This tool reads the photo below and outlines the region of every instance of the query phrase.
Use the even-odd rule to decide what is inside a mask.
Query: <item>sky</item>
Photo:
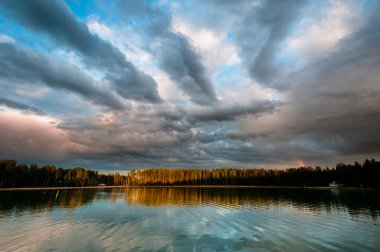
[[[104,170],[127,170],[133,168],[159,167],[176,168],[252,167],[279,168],[312,165],[330,166],[340,162],[363,162],[365,158],[380,158],[380,1],[328,0],[319,1],[209,0],[156,1],[122,0],[118,1],[40,0],[21,1],[0,0],[0,158],[17,160],[25,163],[54,164],[66,167],[79,166]]]

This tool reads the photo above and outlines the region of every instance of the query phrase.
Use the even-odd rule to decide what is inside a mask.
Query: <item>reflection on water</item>
[[[323,210],[329,210],[343,206],[348,208],[352,214],[359,214],[361,210],[368,210],[374,218],[380,215],[380,195],[378,191],[369,191],[357,190],[347,191],[341,190],[303,189],[295,188],[291,189],[277,188],[211,188],[172,187],[160,188],[152,188],[142,187],[140,188],[128,188],[124,190],[124,196],[125,202],[129,205],[138,204],[155,207],[167,205],[183,206],[202,205],[215,205],[229,207],[252,207],[265,208],[287,206],[291,206],[297,208],[309,208],[314,211]]]
[[[96,194],[95,190],[35,190],[30,191],[8,191],[0,192],[1,198],[0,206],[0,210],[4,212],[8,210],[16,211],[44,211],[51,208],[56,207],[75,208],[93,201]]]
[[[128,187],[130,188],[100,189],[21,191],[0,191],[0,251],[26,250],[37,251],[45,250],[94,251],[114,250],[133,251],[283,251],[327,251],[331,250],[354,251],[376,251],[380,246],[380,202],[379,191],[371,190],[341,190],[265,188],[220,188],[164,187]]]
[[[222,206],[227,208],[242,207],[253,207],[265,209],[279,207],[292,207],[300,209],[309,209],[313,211],[328,211],[341,208],[347,208],[350,214],[356,215],[362,212],[376,218],[380,215],[380,192],[376,190],[342,190],[336,189],[270,188],[197,187],[126,187],[128,188],[102,189],[51,190],[21,191],[8,191],[0,192],[1,199],[0,206],[0,210],[3,214],[9,211],[16,212],[25,210],[30,211],[44,211],[55,207],[72,208],[78,207],[101,199],[113,202],[119,200],[123,200],[129,206],[141,205],[151,207],[161,207],[166,205],[179,206],[205,206],[209,205]]]

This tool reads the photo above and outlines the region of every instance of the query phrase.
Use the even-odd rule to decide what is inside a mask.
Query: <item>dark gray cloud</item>
[[[106,107],[97,107],[91,112],[78,114],[74,112],[57,119],[57,125],[42,125],[44,130],[51,129],[52,142],[65,148],[56,150],[54,156],[63,151],[70,163],[99,168],[132,167],[183,167],[264,166],[268,167],[296,165],[298,160],[304,160],[307,165],[330,165],[340,161],[349,162],[380,156],[380,142],[378,127],[380,120],[380,48],[380,15],[379,3],[373,3],[370,8],[358,11],[362,24],[346,28],[347,36],[336,42],[333,47],[316,56],[312,55],[299,65],[297,54],[281,59],[290,66],[284,66],[279,60],[279,53],[287,50],[283,44],[310,11],[303,1],[206,1],[185,2],[186,9],[173,14],[171,9],[175,4],[129,1],[118,3],[120,18],[129,23],[128,30],[143,40],[141,47],[152,55],[155,61],[194,103],[168,103],[122,102],[113,91],[108,91],[74,66],[45,54],[11,44],[1,44],[0,77],[3,83],[43,83],[57,90],[62,89],[76,93],[95,103]],[[63,2],[31,2],[63,12],[55,16],[63,17],[56,21],[42,10],[20,8],[31,4],[5,1],[0,5],[17,6],[13,11],[17,15],[16,19],[27,27],[47,34],[49,38],[64,49],[74,50],[82,56],[86,67],[105,72],[104,80],[126,97],[153,101],[151,89],[140,89],[139,85],[120,90],[125,81],[134,83],[149,82],[150,77],[137,70],[127,62],[119,51],[94,35],[89,34],[87,27],[79,22]],[[209,74],[202,65],[202,58],[184,36],[172,30],[172,15],[181,15],[185,11],[190,13],[187,19],[182,20],[194,29],[207,29],[221,35],[238,48],[243,61],[233,67],[248,69],[252,78],[267,88],[247,99],[252,91],[243,89],[239,84],[235,94],[223,93],[223,100],[218,101]],[[25,139],[34,139],[38,143],[46,144],[44,133],[36,134],[25,126],[19,135],[13,130],[17,124],[9,111],[0,111],[2,117],[0,121],[1,133],[8,145],[21,145]],[[0,103],[6,106],[38,114],[38,109],[28,105],[28,97],[13,100],[7,94],[18,94],[11,86],[0,85],[0,91],[4,91]],[[345,3],[337,6],[318,5],[324,11],[331,7],[346,14]],[[222,91],[232,90],[234,83],[214,85]],[[36,155],[30,144],[22,151],[30,156]],[[18,150],[3,149],[4,153],[11,155]],[[301,36],[308,36],[308,27],[304,26]],[[126,75],[126,69],[134,69],[134,74]],[[280,89],[281,93],[274,92],[269,94],[270,89]],[[197,12],[190,10],[191,5],[197,5]],[[240,101],[238,92],[246,92]],[[44,14],[35,17],[28,12]],[[29,115],[23,112],[21,122]],[[318,26],[320,20],[310,19]],[[295,63],[298,69],[289,70]],[[263,100],[270,95],[273,100]],[[42,23],[50,19],[50,24]],[[262,94],[262,100],[256,99]],[[3,120],[7,116],[11,119]]]
[[[188,95],[189,95],[192,101],[199,104],[211,104],[217,101],[216,95],[211,83],[206,74],[206,72],[201,62],[200,58],[194,51],[186,38],[181,35],[173,33],[170,33],[170,35],[159,39],[159,44],[151,50],[158,58],[160,67],[167,72],[175,84]]]
[[[285,167],[289,167],[293,163],[296,167],[298,160],[306,160],[307,164],[325,164],[326,159],[330,161],[333,157],[332,152],[317,150],[311,146],[305,146],[304,144],[288,143],[281,143],[279,142],[275,143],[257,142],[253,144],[238,144],[231,142],[219,142],[218,144],[208,145],[204,147],[207,151],[210,157],[233,161],[240,166],[252,166],[256,167],[270,163],[275,167],[286,165]],[[334,161],[337,162],[336,158]]]
[[[28,50],[12,44],[6,43],[0,43],[0,55],[2,60],[0,62],[0,79],[21,81],[25,84],[43,83],[48,86],[57,89],[62,89],[70,91],[80,95],[95,104],[101,105],[115,109],[124,109],[124,105],[117,96],[105,88],[101,88],[95,85],[91,77],[87,75],[75,67],[68,63],[35,51]]]
[[[0,104],[4,105],[10,108],[14,108],[19,110],[28,111],[40,115],[45,115],[46,113],[39,109],[33,106],[27,105],[23,103],[5,98],[4,97],[0,97]]]
[[[64,130],[73,143],[86,147],[86,151],[81,154],[73,153],[77,158],[82,158],[95,155],[103,159],[115,161],[119,159],[144,165],[150,165],[165,164],[165,166],[173,166],[174,164],[193,165],[197,167],[205,164],[214,158],[208,151],[218,142],[229,142],[227,135],[231,130],[228,125],[221,126],[219,123],[228,121],[232,123],[239,118],[243,116],[253,115],[257,118],[265,114],[272,113],[278,104],[263,101],[247,105],[228,105],[224,104],[218,107],[206,107],[200,106],[198,110],[186,109],[166,104],[162,104],[155,106],[147,104],[140,104],[138,108],[117,112],[112,116],[115,120],[110,120],[110,123],[102,121],[102,116],[79,118],[68,118],[59,124],[58,128]],[[226,156],[225,160],[231,158]]]
[[[278,65],[276,55],[280,45],[289,33],[290,28],[299,17],[300,10],[303,6],[304,0],[279,1],[268,1],[264,1],[258,6],[252,5],[251,8],[244,17],[242,22],[239,26],[236,38],[236,41],[240,48],[240,55],[244,60],[251,76],[261,84],[266,86],[279,88],[274,81],[281,72],[283,66]]]
[[[271,131],[265,131],[267,132],[253,133],[235,132],[227,134],[229,135],[227,136],[231,139],[245,141],[255,139],[260,137],[264,138],[268,137],[274,133]]]
[[[279,132],[278,137],[286,136],[287,141],[295,141],[313,144],[316,152],[326,149],[338,156],[363,155],[379,154],[380,142],[378,135],[378,125],[380,125],[380,87],[379,83],[380,77],[380,50],[378,45],[380,41],[380,30],[376,27],[380,26],[379,5],[376,5],[362,26],[338,44],[334,51],[327,56],[319,59],[300,70],[296,75],[288,77],[286,81],[293,83],[294,87],[289,93],[288,99],[293,102],[288,111],[285,110],[283,116],[287,119],[283,125],[278,125],[283,128]]]
[[[157,116],[161,118],[160,125],[160,130],[166,130],[180,132],[187,132],[193,128],[200,127],[206,131],[213,131],[213,129],[224,128],[222,122],[234,122],[243,117],[251,116],[255,118],[270,114],[274,112],[284,105],[284,103],[277,101],[257,101],[246,104],[239,104],[217,103],[212,106],[200,106],[186,110],[184,108],[178,107],[174,109],[172,108],[162,107],[152,113],[151,116],[155,117]],[[219,139],[223,136],[226,137],[226,134],[220,132],[216,134],[205,133],[198,136],[200,140],[211,138]]]
[[[148,4],[143,1],[135,0],[128,1],[119,1],[118,4],[120,8],[121,18],[125,21],[132,19],[138,19],[137,25],[144,31],[147,38],[143,39],[148,42],[145,46],[148,51],[153,54],[159,65],[169,76],[174,83],[184,92],[189,95],[192,101],[199,104],[211,104],[217,101],[216,95],[212,84],[201,61],[201,58],[183,35],[172,31],[172,20],[169,13],[161,11],[157,6],[153,6]]]
[[[250,115],[258,117],[264,114],[272,113],[275,109],[284,104],[281,102],[259,101],[257,102],[253,102],[249,104],[245,105],[231,105],[221,103],[211,107],[206,107],[197,109],[192,111],[189,115],[189,121],[195,122],[199,122],[220,121],[218,122],[227,121],[235,121],[238,117]]]
[[[22,24],[34,30],[48,35],[58,46],[62,46],[77,51],[84,57],[84,61],[87,65],[106,70],[106,76],[117,92],[122,96],[128,99],[145,100],[152,102],[160,102],[161,100],[156,89],[156,84],[152,78],[139,70],[130,62],[126,60],[124,55],[118,49],[91,33],[86,25],[78,21],[74,15],[63,1],[46,1],[42,0],[24,1],[10,1],[6,0],[0,2],[0,9],[4,9],[10,18],[18,20]]]
[[[228,0],[195,0],[191,1],[186,1],[181,3],[181,7],[177,10],[180,14],[181,19],[183,19],[187,23],[196,27],[219,31],[224,31],[230,27],[232,23],[239,22],[251,9],[253,7],[260,4],[261,0],[236,0],[232,1]],[[232,35],[237,31],[234,26],[234,28],[230,29]],[[197,6],[196,11],[188,11],[194,9],[194,6]]]

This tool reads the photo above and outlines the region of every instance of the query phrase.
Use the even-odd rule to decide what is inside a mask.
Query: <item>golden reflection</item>
[[[132,206],[139,205],[153,207],[159,207],[167,205],[172,205],[180,207],[187,206],[210,205],[216,205],[233,207],[254,205],[255,206],[263,208],[269,208],[274,202],[270,195],[263,194],[261,190],[260,192],[254,190],[233,188],[208,188],[174,187],[128,187],[124,189],[115,188],[112,195],[116,195],[117,193],[124,196],[124,200],[127,205]]]
[[[127,187],[123,188],[104,189],[52,190],[20,191],[0,192],[0,212],[7,214],[20,214],[25,211],[34,212],[49,211],[58,207],[70,210],[97,201],[109,201],[114,202],[120,200],[130,207],[139,206],[153,207],[172,206],[182,207],[189,206],[219,206],[225,208],[234,208],[241,207],[261,210],[266,209],[286,209],[312,213],[324,211],[330,212],[337,211],[346,211],[355,218],[368,213],[374,218],[380,217],[380,212],[378,196],[378,191],[369,190],[345,191],[318,190],[273,188],[213,187]]]
[[[259,209],[287,209],[292,210],[296,209],[304,212],[308,212],[312,213],[324,211],[339,211],[343,206],[348,208],[350,214],[360,214],[364,202],[355,202],[350,196],[356,192],[345,193],[337,197],[328,190],[306,190],[302,189],[264,188],[244,188],[222,187],[127,187],[125,188],[114,188],[111,195],[110,200],[123,199],[128,206],[162,207],[167,205],[180,207],[189,206],[220,206],[226,208],[230,208],[245,207]],[[379,210],[377,205],[368,209],[373,216],[379,216]],[[371,198],[374,194],[367,191],[366,198]]]

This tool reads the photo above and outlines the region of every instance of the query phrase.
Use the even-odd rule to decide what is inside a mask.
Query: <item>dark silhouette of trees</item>
[[[70,169],[57,168],[52,165],[47,165],[40,167],[33,163],[29,167],[24,164],[19,164],[14,160],[0,160],[0,187],[36,187],[40,186],[44,187],[59,186],[92,186],[101,184],[108,185],[164,186],[177,185],[236,185],[259,186],[328,186],[330,182],[334,181],[338,184],[350,187],[380,187],[380,162],[373,159],[367,160],[362,164],[355,162],[355,164],[345,164],[341,163],[337,164],[335,168],[307,167],[290,168],[285,170],[271,169],[241,169],[231,168],[209,169],[158,169],[130,170],[129,175],[111,174],[100,174],[96,171],[88,170],[78,167]]]
[[[126,185],[127,176],[122,176],[118,173],[105,175],[106,174],[100,174],[96,171],[88,170],[78,167],[71,169],[56,168],[54,165],[47,165],[40,167],[35,164],[31,164],[29,167],[24,164],[19,164],[14,160],[0,160],[0,187],[45,187],[68,186],[93,186],[101,184],[110,185]]]

